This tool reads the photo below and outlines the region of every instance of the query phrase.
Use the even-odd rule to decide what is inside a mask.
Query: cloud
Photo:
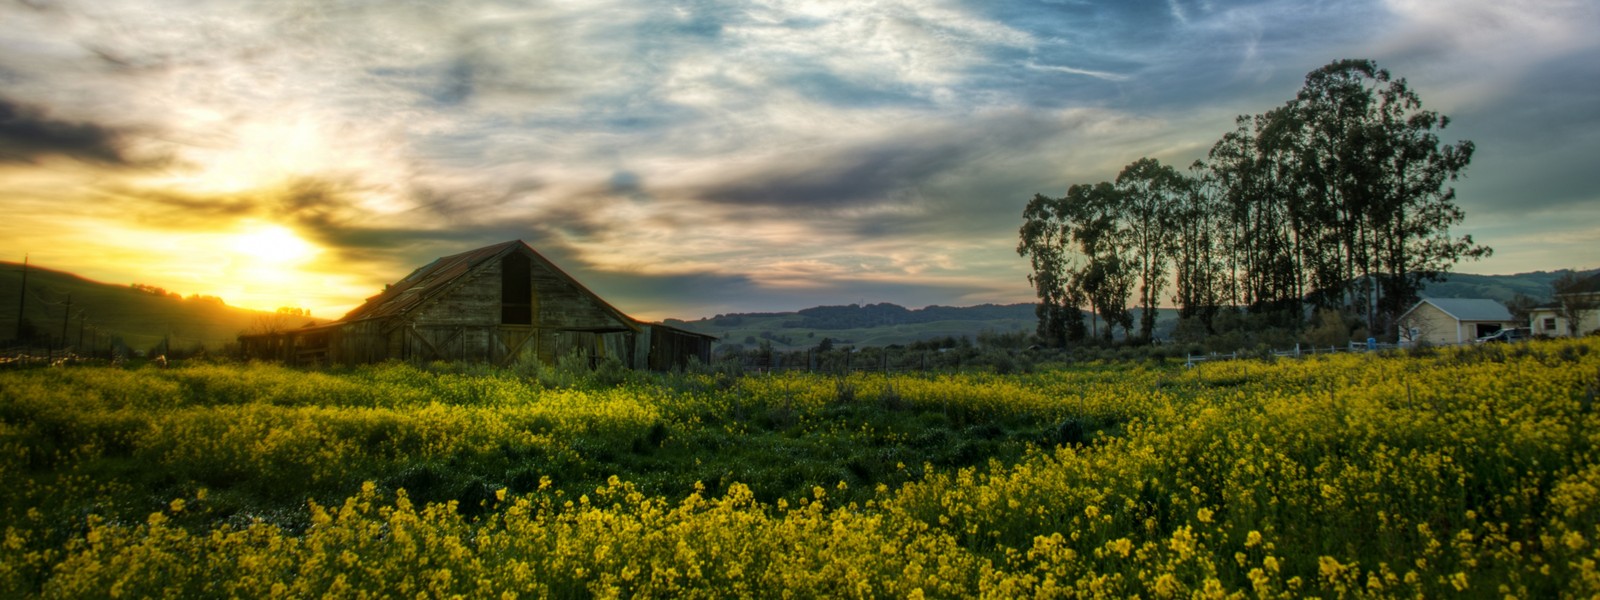
[[[9,223],[0,223],[0,238],[23,239],[21,224],[74,223],[76,238],[184,250],[174,239],[213,237],[249,224],[283,226],[328,249],[311,268],[319,278],[341,273],[378,286],[436,257],[508,239],[525,239],[578,276],[623,296],[654,291],[665,301],[748,309],[873,299],[908,304],[1003,300],[1028,293],[1013,247],[1021,206],[1034,192],[1059,195],[1069,184],[1107,179],[1140,155],[1185,165],[1230,127],[1232,115],[1261,112],[1291,97],[1306,72],[1340,57],[1374,57],[1457,120],[1448,133],[1477,141],[1480,153],[1459,188],[1470,218],[1510,228],[1541,226],[1506,206],[1590,214],[1581,157],[1595,156],[1594,47],[1580,25],[1595,21],[1593,3],[1238,0],[991,2],[893,0],[847,3],[709,0],[511,4],[490,0],[394,4],[336,0],[196,4],[180,10],[145,0],[61,0],[45,5],[0,4],[1,161],[7,174]],[[70,247],[31,233],[27,245]],[[184,272],[215,274],[196,256]]]
[[[47,158],[58,157],[109,166],[130,166],[138,163],[125,155],[125,131],[90,122],[71,121],[52,118],[43,110],[25,105],[0,97],[0,163],[25,163],[36,164]]]
[[[722,169],[717,178],[698,187],[675,191],[693,199],[745,207],[764,206],[795,212],[829,212],[866,205],[917,201],[916,191],[954,172],[979,168],[996,154],[1026,154],[1048,138],[1061,135],[1073,125],[1031,113],[1009,112],[970,118],[964,122],[949,122],[879,130],[868,138],[849,143],[801,148]]]

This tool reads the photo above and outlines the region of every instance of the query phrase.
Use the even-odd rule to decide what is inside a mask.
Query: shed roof
[[[1499,322],[1512,321],[1513,319],[1508,309],[1499,302],[1491,299],[1443,298],[1427,298],[1418,303],[1418,307],[1423,303],[1431,304],[1444,312],[1459,321],[1480,321]]]

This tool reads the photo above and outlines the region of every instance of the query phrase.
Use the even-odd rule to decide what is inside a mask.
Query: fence
[[[1327,354],[1357,352],[1371,352],[1401,348],[1402,346],[1390,343],[1379,343],[1370,341],[1365,343],[1351,342],[1344,346],[1314,347],[1304,348],[1298,344],[1292,349],[1270,351],[1271,356],[1281,358],[1295,358],[1320,354]],[[1222,354],[1213,352],[1205,355],[1190,355],[1186,357],[1185,366],[1191,368],[1200,362],[1224,360],[1234,360],[1240,358],[1241,352]],[[1243,353],[1245,358],[1262,357],[1267,353]]]

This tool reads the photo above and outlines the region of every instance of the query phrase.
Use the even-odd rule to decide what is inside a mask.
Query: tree
[[[1037,335],[1045,344],[1058,347],[1085,338],[1084,318],[1079,307],[1085,302],[1076,280],[1077,263],[1070,247],[1074,238],[1074,215],[1070,214],[1065,199],[1057,199],[1036,194],[1024,210],[1024,223],[1019,232],[1021,240],[1017,248],[1018,254],[1030,258],[1032,269],[1029,279],[1040,300],[1035,309],[1039,320]]]
[[[1132,326],[1132,317],[1127,307],[1136,273],[1130,261],[1129,235],[1123,224],[1122,194],[1109,181],[1091,185],[1073,185],[1064,200],[1065,213],[1075,218],[1078,225],[1073,231],[1073,241],[1084,262],[1074,278],[1097,320],[1106,320],[1106,329],[1098,332],[1098,322],[1094,327],[1098,336],[1109,343],[1113,336],[1112,326],[1121,325],[1126,335]]]
[[[815,348],[816,352],[821,353],[825,353],[831,351],[834,346],[834,341],[829,337],[824,337]]]
[[[1179,328],[1191,338],[1213,332],[1213,321],[1224,300],[1228,286],[1226,265],[1222,259],[1227,242],[1227,233],[1222,206],[1218,199],[1218,188],[1201,161],[1196,161],[1190,169],[1194,176],[1185,180],[1184,196],[1176,208],[1175,296],[1171,299],[1179,305]]]
[[[1530,322],[1532,312],[1538,305],[1538,300],[1521,293],[1516,293],[1509,301],[1504,304],[1512,316],[1513,320],[1525,324]]]
[[[1551,283],[1556,307],[1556,314],[1566,321],[1569,335],[1580,336],[1582,323],[1591,313],[1600,308],[1600,274],[1586,278],[1574,272],[1568,272]]]
[[[1179,171],[1150,158],[1141,158],[1123,169],[1116,181],[1121,228],[1126,238],[1130,264],[1139,280],[1139,304],[1141,313],[1139,338],[1145,342],[1151,341],[1161,295],[1167,282],[1168,266],[1177,250],[1179,206],[1186,200],[1187,181]]]
[[[1458,261],[1490,256],[1492,249],[1474,243],[1471,236],[1453,237],[1449,228],[1464,221],[1464,212],[1454,204],[1455,190],[1447,184],[1456,180],[1470,162],[1475,146],[1470,140],[1444,145],[1436,132],[1448,126],[1449,118],[1423,109],[1421,99],[1402,78],[1395,78],[1370,60],[1340,60],[1310,73],[1300,93],[1279,113],[1290,149],[1304,230],[1314,244],[1315,302],[1322,307],[1346,306],[1365,316],[1370,329],[1387,330],[1395,317],[1416,302],[1423,283],[1438,280]]]

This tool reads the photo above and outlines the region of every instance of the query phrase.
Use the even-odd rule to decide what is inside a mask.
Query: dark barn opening
[[[502,288],[501,309],[502,313],[501,324],[524,325],[532,324],[532,299],[531,260],[521,253],[511,253],[504,257],[502,264]]]

